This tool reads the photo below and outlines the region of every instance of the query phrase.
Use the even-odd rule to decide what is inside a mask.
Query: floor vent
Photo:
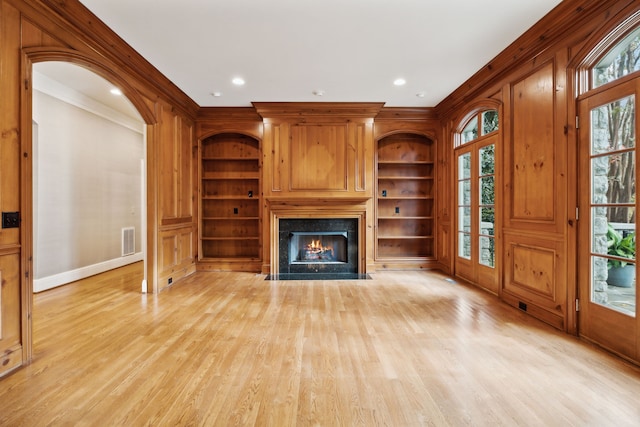
[[[135,251],[135,227],[127,227],[122,229],[122,256],[134,255]]]

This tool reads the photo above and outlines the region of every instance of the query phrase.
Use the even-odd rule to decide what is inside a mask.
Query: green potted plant
[[[629,234],[623,238],[621,233],[614,229],[611,224],[608,224],[607,239],[608,254],[613,256],[635,260],[636,251],[635,240],[635,232]],[[630,264],[622,260],[614,259],[609,259],[607,263],[608,271],[608,275],[607,284],[620,287],[631,287],[635,278],[635,264]]]

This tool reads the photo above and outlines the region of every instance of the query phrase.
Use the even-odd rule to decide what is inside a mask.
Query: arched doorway
[[[33,291],[39,292],[115,268],[145,259],[144,241],[145,229],[144,201],[145,187],[144,177],[146,136],[144,121],[136,109],[117,87],[90,70],[69,62],[47,61],[33,64],[32,75],[32,106],[33,132],[32,136],[33,240]],[[147,291],[143,281],[142,292]]]
[[[45,47],[47,48],[27,48],[22,50],[22,58],[21,77],[25,84],[21,86],[20,108],[21,112],[20,121],[21,160],[19,176],[20,208],[20,217],[27,219],[22,222],[20,229],[20,290],[20,343],[13,352],[20,353],[20,358],[6,369],[13,369],[22,364],[30,362],[33,356],[32,314],[33,308],[33,263],[34,259],[33,230],[33,153],[32,80],[33,64],[50,61],[57,61],[75,64],[116,85],[131,102],[145,124],[145,128],[156,123],[155,115],[139,92],[125,79],[116,72],[117,68],[103,59],[97,59],[67,48]],[[149,291],[155,291],[155,277],[150,277],[152,269],[148,258],[150,253],[147,249],[148,245],[149,233],[145,233],[140,240],[144,263],[143,282],[141,287]],[[148,177],[146,158],[149,147],[147,141],[152,135],[145,135],[143,153],[143,176]],[[149,213],[145,210],[141,213],[143,220],[141,228],[147,228]],[[142,199],[147,200],[147,184],[141,185]],[[16,300],[9,303],[14,304]]]

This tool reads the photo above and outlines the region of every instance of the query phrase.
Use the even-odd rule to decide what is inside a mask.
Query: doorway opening
[[[33,123],[33,186],[33,292],[39,292],[134,263],[139,263],[144,272],[140,289],[146,293],[146,184],[145,180],[146,158],[146,128],[144,120],[126,97],[119,93],[114,85],[91,71],[69,62],[48,61],[33,63],[32,119]]]

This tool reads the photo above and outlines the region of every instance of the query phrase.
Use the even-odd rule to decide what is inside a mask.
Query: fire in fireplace
[[[346,231],[341,232],[292,232],[290,236],[290,253],[291,263],[347,263],[347,246],[348,236]]]

